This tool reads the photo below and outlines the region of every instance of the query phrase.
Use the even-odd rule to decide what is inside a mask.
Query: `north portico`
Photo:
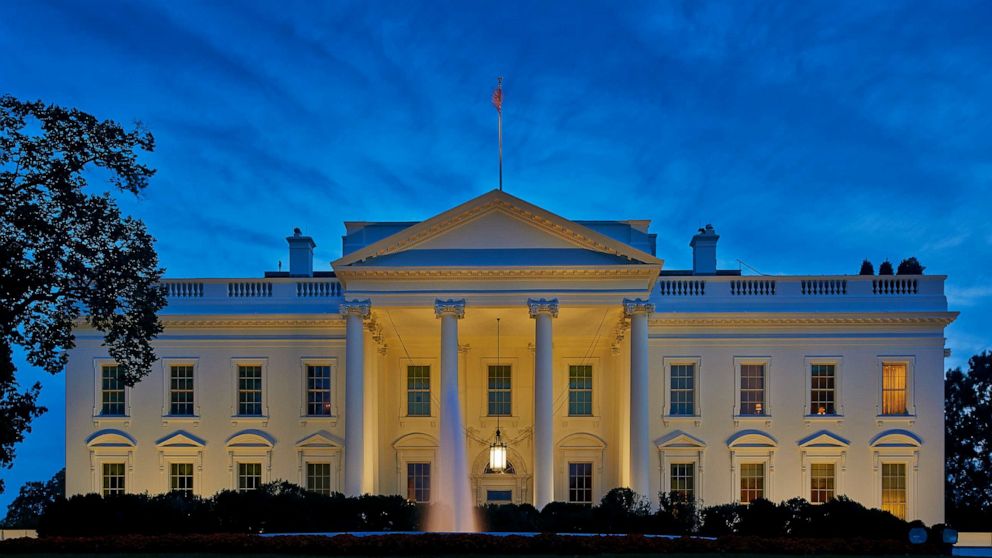
[[[948,311],[942,276],[741,276],[740,271],[717,268],[717,232],[707,225],[691,237],[692,269],[665,268],[647,220],[572,221],[496,189],[420,222],[346,222],[341,255],[325,271],[313,268],[314,240],[298,231],[289,237],[290,271],[267,272],[264,278],[169,279],[163,332],[154,344],[159,361],[148,377],[133,388],[121,385],[99,334],[80,326],[67,374],[67,488],[69,493],[185,490],[206,496],[223,489],[247,490],[281,478],[319,492],[398,494],[419,502],[435,502],[439,491],[459,489],[449,471],[464,471],[466,496],[476,503],[595,503],[613,487],[630,487],[656,503],[658,492],[676,492],[709,505],[760,498],[823,500],[842,495],[911,519],[939,522],[943,514],[943,330],[957,315]],[[493,472],[488,453],[498,427],[507,446],[506,470]]]

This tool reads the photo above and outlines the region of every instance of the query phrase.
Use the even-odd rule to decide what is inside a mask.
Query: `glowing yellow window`
[[[882,415],[903,415],[907,414],[907,366],[905,363],[883,363],[883,370],[882,399]]]
[[[890,513],[900,519],[906,519],[907,498],[906,491],[906,463],[882,463],[882,510]]]

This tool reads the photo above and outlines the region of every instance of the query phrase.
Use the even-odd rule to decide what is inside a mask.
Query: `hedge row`
[[[129,494],[104,497],[94,494],[61,499],[46,508],[39,522],[39,533],[42,537],[135,534],[155,535],[185,533],[285,533],[380,531],[419,531],[430,508],[409,503],[400,496],[365,496],[350,499],[339,494],[326,496],[310,492],[290,483],[273,483],[251,492],[224,491],[210,498],[189,497],[176,493],[154,496]],[[748,505],[730,504],[700,508],[663,494],[654,512],[646,499],[625,488],[610,491],[597,507],[554,502],[539,511],[529,505],[487,506],[477,509],[484,530],[503,532],[636,533],[724,536],[819,538],[854,537],[904,541],[911,525],[883,511],[868,509],[844,497],[816,506],[799,499],[776,504],[761,499]]]
[[[318,536],[288,536],[266,537],[238,534],[188,535],[135,535],[84,538],[72,537],[50,537],[38,539],[16,539],[0,542],[0,554],[29,553],[168,553],[297,554],[339,556],[351,555],[380,556],[482,555],[489,554],[519,555],[532,554],[579,555],[615,553],[658,554],[689,553],[824,555],[877,555],[938,554],[947,550],[937,545],[911,545],[905,541],[848,538],[820,539],[729,537],[712,540],[693,538],[656,538],[637,535],[601,536],[576,536],[545,534],[530,537],[514,535],[503,536],[446,534],[353,536],[340,535],[330,539]]]

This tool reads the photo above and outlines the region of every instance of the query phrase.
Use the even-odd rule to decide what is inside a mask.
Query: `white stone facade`
[[[944,329],[957,315],[947,309],[942,276],[741,276],[716,270],[716,232],[705,228],[693,239],[694,271],[664,272],[646,221],[571,222],[502,192],[493,191],[421,223],[347,223],[343,257],[332,263],[334,273],[313,273],[311,239],[291,236],[291,273],[270,273],[265,279],[170,279],[164,333],[154,342],[159,359],[148,378],[119,395],[100,335],[81,326],[67,369],[67,489],[70,494],[119,490],[156,493],[183,486],[203,495],[280,479],[322,490],[405,495],[427,500],[434,485],[444,401],[461,401],[472,493],[477,502],[598,501],[611,487],[628,486],[647,496],[691,486],[691,496],[709,505],[761,496],[774,500],[842,495],[930,523],[943,520],[943,389]],[[509,446],[510,473],[487,474],[488,450],[498,423]],[[496,318],[501,324],[499,356],[496,351]]]

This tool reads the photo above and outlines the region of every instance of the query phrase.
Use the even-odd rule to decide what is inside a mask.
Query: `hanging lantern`
[[[494,442],[490,445],[489,464],[490,470],[494,473],[502,473],[506,469],[507,463],[507,447],[506,443],[502,441],[500,430],[497,428]]]

